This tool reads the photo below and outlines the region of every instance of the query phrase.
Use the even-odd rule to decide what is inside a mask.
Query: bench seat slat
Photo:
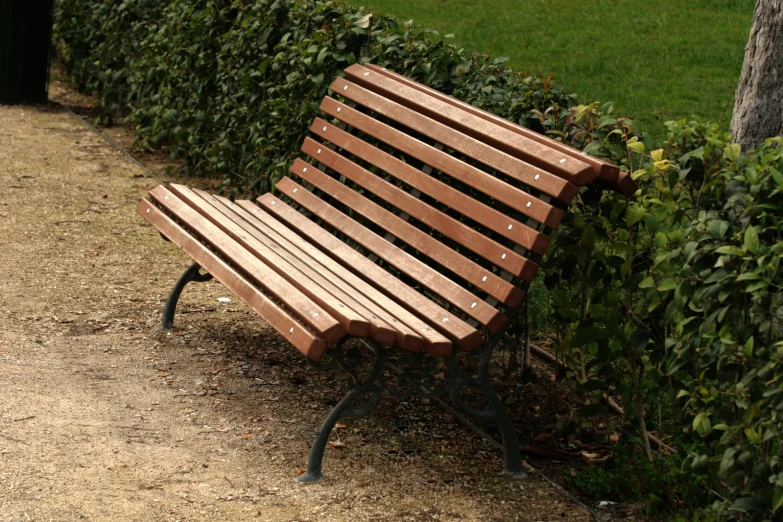
[[[366,68],[393,79],[408,86],[418,90],[502,127],[543,144],[570,156],[586,162],[597,172],[600,179],[605,182],[607,187],[629,197],[635,193],[638,187],[629,174],[606,160],[586,154],[580,150],[545,136],[487,111],[481,109],[412,80],[404,76],[374,64],[365,64]]]
[[[329,253],[365,280],[412,312],[455,343],[459,348],[466,351],[477,347],[482,341],[481,335],[475,328],[429,299],[369,260],[352,248],[324,230],[300,213],[296,211],[271,194],[265,194],[256,200],[266,210],[280,219],[300,233],[310,241]]]
[[[475,189],[503,203],[511,208],[552,228],[557,227],[563,215],[562,211],[505,182],[442,151],[372,118],[331,98],[325,97],[320,105],[321,110],[347,124],[380,140]],[[329,140],[329,126],[323,124],[317,134]],[[574,188],[573,194],[576,195],[576,187],[569,185]]]
[[[249,222],[296,256],[304,261],[324,268],[345,282],[352,290],[361,294],[391,316],[392,326],[405,325],[418,341],[422,341],[423,349],[434,356],[445,356],[451,353],[452,343],[444,336],[431,328],[431,326],[385,295],[336,261],[254,203],[245,200],[235,202],[240,209],[232,208],[243,216]],[[419,350],[419,343],[413,343],[406,333],[406,340],[400,345],[412,350]]]
[[[172,191],[186,201],[230,235],[234,239],[254,253],[281,275],[319,303],[323,300],[324,306],[336,317],[345,317],[348,333],[356,335],[365,335],[364,326],[358,327],[348,322],[354,313],[362,320],[369,324],[369,337],[376,341],[390,345],[395,344],[397,330],[388,324],[385,320],[368,309],[352,295],[341,288],[342,282],[335,283],[277,246],[266,237],[225,206],[219,203],[216,197],[200,191],[193,190],[183,194],[184,187],[172,183]],[[335,298],[338,302],[336,310],[330,310],[330,296]]]
[[[264,243],[256,238],[193,191],[177,184],[170,184],[171,190],[197,212],[210,221],[240,245],[260,260],[263,264],[286,280],[340,321],[348,334],[359,336],[375,336],[370,321],[361,314],[353,305],[352,300],[331,285],[326,283],[298,263],[290,263]],[[394,331],[377,323],[377,329],[382,332],[382,342],[391,343],[394,339]],[[208,242],[211,238],[205,238]]]
[[[433,198],[508,239],[539,255],[544,254],[550,241],[549,237],[518,221],[507,216],[404,162],[333,125],[317,117],[310,130],[315,134],[327,140],[338,147],[376,166],[412,187]]]
[[[507,320],[504,315],[464,288],[427,265],[376,234],[348,216],[315,196],[289,178],[279,179],[276,189],[370,251],[456,306],[472,318],[493,331],[500,328]]]
[[[263,242],[287,261],[293,264],[299,263],[307,268],[307,275],[325,287],[323,281],[330,286],[330,292],[362,315],[371,325],[371,338],[384,344],[399,346],[412,351],[419,351],[424,345],[423,338],[408,328],[405,324],[398,321],[362,294],[357,292],[344,280],[320,264],[312,261],[308,256],[297,255],[278,240],[278,236],[264,227],[236,202],[217,196],[211,196],[200,191],[195,191],[210,202],[214,197],[213,206],[236,222],[251,235]],[[390,334],[386,334],[383,330],[388,330]]]
[[[331,89],[341,96],[387,117],[472,158],[515,179],[566,203],[570,203],[577,192],[577,186],[553,174],[519,159],[395,102],[340,77],[332,84]]]
[[[298,316],[318,333],[322,335],[327,342],[335,342],[345,335],[346,329],[330,314],[322,307],[277,273],[215,225],[163,186],[159,186],[149,192],[155,203],[179,221],[186,224],[201,240],[207,243],[256,281],[264,290]]]
[[[413,217],[454,240],[498,266],[527,281],[531,281],[538,270],[538,264],[523,257],[486,236],[427,204],[370,172],[328,148],[324,147],[310,138],[306,138],[301,150],[305,153]]]
[[[319,361],[327,348],[327,341],[309,330],[290,314],[265,295],[255,286],[249,282],[233,268],[191,235],[171,218],[148,200],[141,199],[136,210],[142,216],[168,239],[181,249],[257,313],[271,326],[306,356]],[[337,321],[325,314],[318,326],[324,327],[333,341],[342,336],[336,334],[344,331]]]
[[[316,167],[297,158],[289,171],[304,179],[350,208],[369,219],[403,241],[464,279],[505,304],[515,308],[525,295],[522,290],[484,268],[388,211],[324,173]],[[398,255],[396,251],[386,250],[393,256]]]
[[[581,158],[565,154],[553,147],[506,128],[445,101],[371,70],[357,63],[345,69],[346,77],[370,90],[431,118],[517,158],[554,174],[578,186],[583,186],[595,180],[600,173]]]

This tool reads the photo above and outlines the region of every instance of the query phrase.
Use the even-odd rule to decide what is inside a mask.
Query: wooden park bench
[[[512,421],[490,383],[489,366],[494,347],[518,322],[520,305],[558,224],[580,187],[596,182],[630,196],[637,189],[633,181],[616,167],[374,65],[353,65],[330,86],[334,96],[324,98],[320,107],[326,117],[316,118],[288,177],[277,182],[275,194],[266,194],[254,201],[235,201],[175,184],[157,187],[137,205],[140,214],[195,261],[174,286],[163,314],[163,328],[171,328],[177,300],[188,281],[215,278],[235,294],[316,365],[334,361],[353,378],[353,387],[322,424],[301,481],[316,481],[322,476],[322,458],[332,429],[340,417],[370,414],[385,394],[402,399],[415,395],[431,398],[447,396],[460,411],[476,419],[496,421],[503,438],[506,473],[523,473],[518,439]]]

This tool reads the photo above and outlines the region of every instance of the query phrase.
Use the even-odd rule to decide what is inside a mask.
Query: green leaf
[[[737,277],[737,281],[755,281],[760,279],[760,275],[756,272],[746,272]]]
[[[774,492],[772,502],[772,512],[775,513],[783,504],[783,488],[777,487]]]
[[[759,240],[758,234],[753,226],[748,225],[745,232],[744,239],[744,248],[754,254],[758,254],[760,245]]]
[[[742,149],[740,144],[736,143],[732,143],[723,149],[725,156],[732,161],[736,161],[739,157]]]
[[[678,286],[675,280],[671,278],[666,278],[657,286],[657,290],[661,292],[669,291],[674,289]]]
[[[745,428],[744,432],[746,436],[752,443],[757,444],[761,443],[761,436],[760,429],[758,433],[754,428]]]
[[[646,151],[644,143],[636,141],[638,142],[628,143],[627,144],[627,148],[633,150],[639,154],[643,154]]]
[[[715,253],[721,254],[732,255],[736,256],[740,255],[740,249],[735,246],[727,245],[728,246],[723,246],[716,249]]]
[[[729,510],[736,511],[746,512],[747,513],[758,512],[764,509],[762,502],[758,498],[754,497],[747,496],[736,499],[729,508]]]
[[[591,325],[587,326],[584,326],[578,329],[571,339],[570,346],[572,348],[580,347],[585,345],[592,341],[597,339],[601,331],[596,326]]]
[[[707,417],[707,415],[705,412],[701,412],[693,419],[692,426],[694,430],[698,430]]]
[[[639,288],[642,289],[651,288],[655,287],[655,283],[653,278],[651,276],[647,276],[640,284],[639,282]]]
[[[642,220],[646,212],[645,208],[640,206],[636,204],[631,204],[628,208],[626,212],[626,222],[629,227],[632,226]]]

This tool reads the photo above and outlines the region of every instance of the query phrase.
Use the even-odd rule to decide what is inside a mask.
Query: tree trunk
[[[757,0],[739,84],[735,94],[735,103],[730,132],[745,150],[755,148],[767,138],[783,134],[783,0]]]

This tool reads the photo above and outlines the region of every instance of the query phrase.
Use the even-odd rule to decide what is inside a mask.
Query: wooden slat
[[[508,239],[539,255],[544,254],[550,241],[549,237],[522,223],[482,203],[385,152],[353,136],[347,132],[317,117],[309,130],[346,151],[378,167],[400,180]],[[557,222],[545,217],[548,226],[556,226]],[[559,215],[563,214],[557,209],[552,209]]]
[[[429,353],[440,356],[448,355],[452,350],[452,342],[432,328],[426,323],[344,267],[326,253],[320,250],[286,225],[250,201],[236,201],[240,209],[235,209],[250,223],[261,230],[299,258],[332,274],[346,285],[346,290],[360,295],[388,315],[387,321],[405,334],[405,340],[400,346],[416,351],[423,349]]]
[[[599,173],[580,157],[573,157],[547,145],[487,120],[452,104],[364,67],[358,64],[354,64],[345,70],[346,77],[370,90],[431,118],[528,163],[554,174],[578,186],[583,186],[595,180]]]
[[[351,310],[369,324],[369,337],[381,343],[391,345],[396,341],[397,330],[388,324],[385,320],[366,308],[363,303],[358,302],[351,293],[344,292],[340,284],[336,284],[282,249],[250,225],[220,204],[215,197],[200,191],[189,191],[183,194],[184,187],[172,183],[171,190],[221,228],[235,240],[259,256],[279,273],[308,295],[312,295],[315,302],[320,302],[319,298],[331,296],[337,300],[337,309],[334,313],[328,308],[329,300],[324,301],[324,306],[336,317],[347,316],[346,321],[351,319]],[[348,332],[357,335],[365,335],[360,328],[355,327]],[[264,246],[261,250],[255,240]],[[346,329],[351,328],[351,323],[347,323]],[[319,288],[327,293],[319,293]]]
[[[540,168],[520,160],[508,154],[395,102],[370,91],[356,84],[341,78],[335,81],[331,87],[337,94],[393,120],[470,157],[517,180],[566,203],[570,202],[578,191],[574,184]]]
[[[266,194],[257,199],[258,203],[268,211],[296,230],[314,244],[318,246],[366,281],[411,311],[452,341],[462,350],[470,350],[481,344],[482,340],[480,333],[476,329],[416,291],[381,268],[335,237],[330,234],[271,194]]]
[[[407,326],[425,343],[423,349],[432,355],[439,356],[448,356],[452,351],[452,342],[427,323],[359,277],[289,228],[283,223],[251,202],[239,200],[238,204],[247,212],[248,220],[261,227],[281,243],[298,255],[309,258],[325,267],[352,286],[355,291],[365,296],[392,316],[392,322],[396,321]]]
[[[289,178],[283,178],[278,182],[276,189],[372,252],[456,306],[483,325],[494,331],[507,321],[504,315],[470,292],[417,259],[387,241],[309,192]]]
[[[515,210],[552,228],[557,227],[563,215],[562,211],[515,187],[434,147],[426,144],[327,96],[322,102],[320,108],[325,112],[361,131],[376,138],[479,191],[501,202]],[[320,125],[315,132],[329,140],[329,125]],[[576,193],[576,186],[568,184],[573,190],[572,198]],[[555,178],[559,182],[563,182],[559,178]]]
[[[167,212],[194,232],[238,268],[246,273],[259,284],[266,293],[285,305],[287,309],[296,314],[309,326],[329,343],[335,342],[346,334],[346,330],[327,311],[274,271],[212,223],[163,186],[158,186],[149,193],[152,199]]]
[[[380,343],[399,346],[412,351],[419,351],[424,345],[424,340],[418,335],[352,287],[348,283],[320,264],[311,260],[307,256],[297,255],[272,236],[280,237],[273,231],[267,230],[254,218],[238,204],[227,199],[196,191],[203,198],[211,202],[216,209],[228,216],[249,233],[264,243],[290,263],[297,263],[307,267],[307,275],[315,281],[326,281],[329,285],[330,292],[362,315],[371,325],[371,337]],[[381,332],[380,327],[392,333],[387,339]]]
[[[305,328],[299,321],[271,300],[230,266],[184,230],[181,226],[146,199],[141,199],[136,210],[151,224],[167,238],[181,249],[259,315],[264,320],[306,356],[319,361],[327,347],[326,341]],[[323,319],[330,319],[335,332],[344,331],[337,321],[325,315]],[[332,339],[336,340],[333,334]]]
[[[538,265],[484,235],[414,197],[326,147],[307,137],[301,150],[305,153],[408,214],[478,254],[494,264],[527,281],[532,281],[538,269]]]
[[[339,182],[331,178],[316,167],[297,158],[289,171],[334,197],[343,204],[369,219],[398,238],[415,248],[420,252],[450,270],[454,273],[510,307],[517,307],[525,294],[518,288],[427,234]]]
[[[325,268],[344,281],[352,291],[362,295],[390,315],[392,324],[405,331],[410,331],[415,337],[416,343],[402,344],[409,349],[419,349],[420,344],[426,352],[441,357],[448,355],[452,352],[452,343],[429,325],[346,268],[270,214],[249,201],[238,201],[237,204],[244,213],[245,218],[296,255]],[[328,231],[321,232],[328,235]]]
[[[409,78],[374,64],[365,64],[366,68],[418,90],[502,127],[543,144],[570,156],[588,163],[605,183],[607,187],[629,197],[639,188],[627,172],[621,170],[616,166],[601,158],[591,156],[575,148],[526,128],[487,111],[481,109],[412,80]],[[346,69],[346,75],[351,79],[351,75]],[[355,82],[362,84],[354,77]],[[362,72],[359,79],[363,78]]]
[[[346,296],[312,274],[298,263],[290,263],[252,235],[216,209],[192,190],[178,184],[170,184],[171,191],[194,210],[207,219],[256,257],[268,267],[290,283],[326,310],[341,323],[349,334],[357,336],[370,336],[373,332],[370,321],[357,310]],[[384,336],[380,342],[391,343],[394,339],[394,332],[389,328],[381,325],[377,328],[382,329]],[[211,238],[205,238],[208,242]]]

